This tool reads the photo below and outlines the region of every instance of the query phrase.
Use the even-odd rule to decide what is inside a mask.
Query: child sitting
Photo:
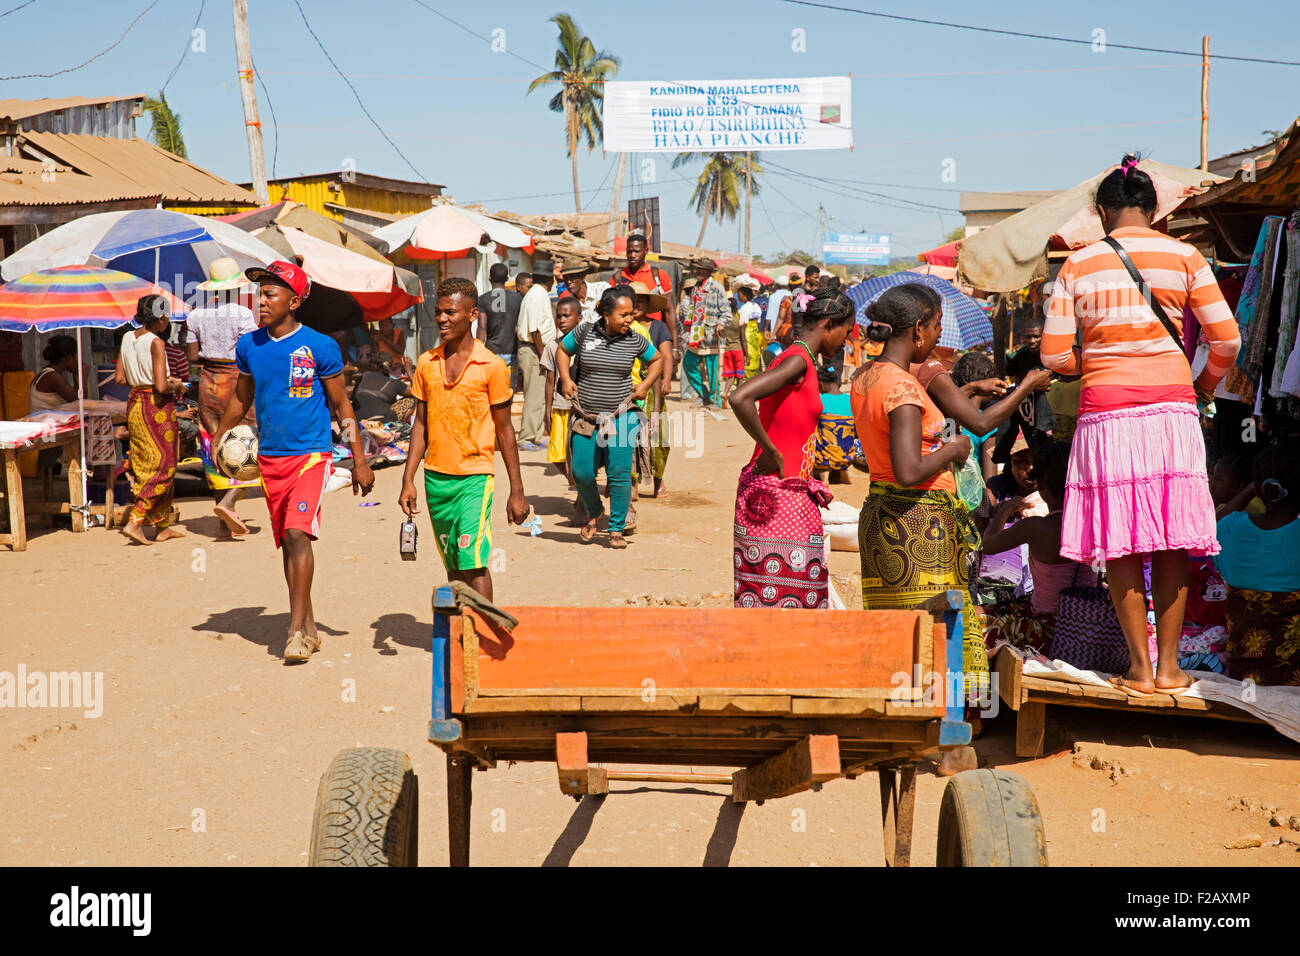
[[[1046,514],[1023,517],[1008,526],[1007,522],[1024,511],[1025,499],[1018,497],[1009,498],[997,506],[983,538],[986,551],[997,552],[1028,546],[1028,568],[1034,585],[1029,600],[1013,604],[989,614],[985,627],[986,642],[1004,640],[1018,647],[1031,647],[1046,652],[1050,646],[1060,592],[1073,585],[1096,585],[1096,574],[1086,566],[1060,556],[1060,540],[1070,445],[1052,441],[1039,447],[1033,456],[1032,479],[1046,509]]]
[[[848,469],[856,454],[860,454],[860,446],[855,453],[857,441],[849,394],[840,392],[838,368],[826,367],[818,371],[818,383],[821,394],[822,410],[815,436],[813,476],[823,481],[829,471],[828,484],[850,484]]]
[[[1300,685],[1300,520],[1300,457],[1292,446],[1275,445],[1262,450],[1254,461],[1253,476],[1266,510],[1257,516],[1238,510],[1219,520],[1216,530],[1222,551],[1213,560],[1228,586],[1228,674],[1235,679],[1249,679],[1260,685]]]
[[[1217,461],[1211,472],[1210,485],[1212,499],[1216,507],[1216,521],[1235,511],[1243,511],[1253,515],[1263,514],[1266,508],[1265,502],[1258,496],[1258,490],[1252,479],[1253,469],[1253,458],[1243,451],[1226,454]]]

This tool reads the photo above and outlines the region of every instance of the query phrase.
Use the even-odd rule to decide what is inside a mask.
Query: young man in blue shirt
[[[310,291],[310,279],[297,265],[277,260],[268,267],[245,270],[247,278],[259,284],[259,328],[242,336],[236,346],[236,364],[240,373],[234,396],[221,421],[215,448],[230,428],[241,421],[250,405],[255,405],[259,430],[259,465],[276,547],[282,549],[283,568],[289,591],[291,619],[284,661],[306,661],[321,645],[310,600],[314,563],[312,543],[319,535],[321,501],[331,473],[332,447],[330,412],[332,408],[353,455],[352,492],[368,495],[375,478],[366,462],[356,417],[344,386],[341,354],[336,341],[299,323],[294,314]]]

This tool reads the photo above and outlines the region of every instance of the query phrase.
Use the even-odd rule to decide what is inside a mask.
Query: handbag
[[[1108,590],[1100,584],[1093,586],[1073,584],[1060,592],[1051,648],[1053,657],[1080,669],[1119,674],[1127,673],[1130,663],[1128,646]],[[1075,571],[1074,582],[1078,580],[1078,566]]]

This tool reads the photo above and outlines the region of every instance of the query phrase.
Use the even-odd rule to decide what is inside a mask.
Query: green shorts
[[[490,525],[494,486],[494,475],[453,476],[425,470],[425,488],[430,517],[438,550],[446,570],[469,570],[487,567],[492,547]]]

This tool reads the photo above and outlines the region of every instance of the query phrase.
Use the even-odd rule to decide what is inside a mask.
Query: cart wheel
[[[942,797],[938,825],[937,866],[969,867],[1047,866],[1046,841],[1038,804],[1027,781],[1019,775],[1001,770],[980,769],[956,774],[949,781]]]
[[[308,862],[310,866],[374,867],[390,866],[416,866],[418,861],[418,782],[409,758],[403,751],[387,748],[355,748],[339,751],[320,780],[315,807]]]

